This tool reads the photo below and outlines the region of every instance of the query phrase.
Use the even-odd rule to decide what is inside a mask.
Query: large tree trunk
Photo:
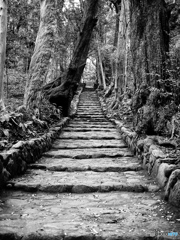
[[[73,56],[66,74],[62,79],[63,83],[59,86],[59,84],[57,81],[53,82],[44,87],[44,92],[45,96],[49,99],[50,103],[55,104],[58,106],[62,107],[62,111],[64,116],[67,116],[71,101],[74,95],[77,85],[80,81],[86,62],[88,55],[91,38],[93,30],[97,22],[97,18],[96,13],[97,13],[99,0],[90,0],[88,1],[87,2],[88,6],[87,7],[85,20],[81,31],[79,34],[79,37],[74,51]]]
[[[60,13],[64,4],[64,0],[57,3],[53,0],[40,0],[40,24],[39,29],[36,40],[34,53],[31,59],[30,67],[29,72],[29,77],[27,82],[25,94],[24,99],[24,104],[27,109],[32,108],[38,107],[42,97],[41,91],[40,91],[42,87],[47,81],[48,72],[50,71],[52,61],[53,61],[56,48],[55,40],[58,38],[58,34],[57,7]]]
[[[131,46],[132,64],[131,68],[133,73],[135,90],[133,102],[134,124],[138,133],[153,134],[160,134],[164,131],[165,134],[165,127],[168,118],[172,117],[174,106],[168,105],[174,101],[171,96],[167,91],[164,80],[168,77],[166,71],[167,57],[167,53],[169,49],[169,27],[168,22],[169,18],[169,14],[164,0],[150,0],[138,1],[132,0],[130,5],[131,27]]]
[[[169,34],[168,20],[168,15],[166,7],[164,0],[154,0],[150,1],[146,0],[142,2],[136,1],[131,1],[130,7],[131,15],[131,45],[132,63],[132,67],[134,70],[134,80],[136,88],[141,85],[143,81],[149,85],[153,86],[157,86],[159,79],[164,79],[166,76],[166,68],[164,68],[167,57],[167,53],[169,50],[169,39],[168,32]]]
[[[66,82],[67,81],[69,80],[73,82],[79,83],[85,66],[89,50],[90,43],[93,30],[97,22],[96,13],[97,13],[99,0],[89,0],[87,4],[88,4],[85,21],[83,25],[83,27],[80,33],[79,34],[79,38],[77,42],[73,56],[68,69]]]
[[[7,1],[5,0],[0,0],[0,111],[3,111],[5,108],[4,101],[4,97],[3,95],[4,91],[3,87],[4,75],[4,68],[6,52],[6,44],[7,26]]]

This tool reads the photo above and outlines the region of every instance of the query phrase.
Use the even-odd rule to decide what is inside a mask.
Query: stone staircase
[[[41,159],[35,164],[31,164],[28,171],[22,176],[14,179],[9,182],[6,189],[1,193],[0,202],[0,240],[81,240],[89,240],[132,239],[136,240],[141,239],[172,239],[172,233],[175,239],[180,239],[180,219],[178,210],[174,209],[162,200],[161,195],[156,184],[149,177],[143,170],[137,159],[132,152],[128,150],[116,128],[103,115],[96,93],[91,90],[82,92],[80,98],[80,102],[78,108],[77,115],[62,132],[59,137],[54,143],[51,150],[45,153]]]

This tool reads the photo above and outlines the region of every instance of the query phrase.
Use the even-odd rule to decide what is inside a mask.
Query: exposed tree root
[[[55,86],[56,82],[52,82],[52,84],[46,85],[43,90],[44,95],[49,101],[49,102],[57,107],[62,109],[62,115],[64,116],[68,116],[68,113],[71,101],[77,89],[78,85],[77,83],[69,81],[65,81],[67,82],[63,82],[60,86]]]
[[[107,98],[112,94],[112,93],[114,86],[114,82],[110,84],[108,89],[106,91],[104,95],[106,99]]]

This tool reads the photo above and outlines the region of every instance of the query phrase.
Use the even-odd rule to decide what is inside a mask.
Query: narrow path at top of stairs
[[[45,153],[41,159],[36,163],[30,165],[27,173],[8,182],[6,190],[1,193],[0,202],[0,240],[55,240],[65,239],[70,240],[77,239],[81,240],[130,239],[160,239],[173,239],[167,235],[172,232],[179,233],[175,239],[180,239],[180,235],[179,213],[162,200],[157,185],[146,174],[143,170],[137,159],[127,147],[123,141],[120,134],[113,124],[108,121],[104,116],[99,103],[96,93],[92,91],[85,91],[81,94],[76,117],[63,130],[59,137],[54,143],[51,150]]]

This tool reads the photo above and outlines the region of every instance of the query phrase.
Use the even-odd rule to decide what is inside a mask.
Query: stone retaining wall
[[[130,148],[138,158],[142,164],[144,169],[147,170],[150,175],[155,178],[160,188],[164,190],[164,195],[165,199],[169,201],[173,205],[180,207],[180,161],[178,164],[178,158],[174,156],[171,156],[163,150],[160,146],[164,140],[166,142],[163,138],[155,136],[147,136],[142,139],[134,132],[130,130],[126,127],[126,124],[121,121],[112,118],[108,116],[107,111],[105,108],[104,98],[99,97],[102,109],[106,117],[117,126],[124,140]]]
[[[70,116],[62,119],[55,127],[51,127],[48,132],[39,137],[25,141],[20,141],[15,144],[7,151],[1,152],[0,155],[0,189],[2,189],[6,184],[9,179],[18,175],[21,174],[26,171],[28,164],[30,164],[36,162],[42,155],[42,154],[50,149],[54,141],[58,136],[63,128],[76,113],[79,100],[79,97],[82,91],[82,89],[81,88],[75,96],[71,104],[70,112]]]

